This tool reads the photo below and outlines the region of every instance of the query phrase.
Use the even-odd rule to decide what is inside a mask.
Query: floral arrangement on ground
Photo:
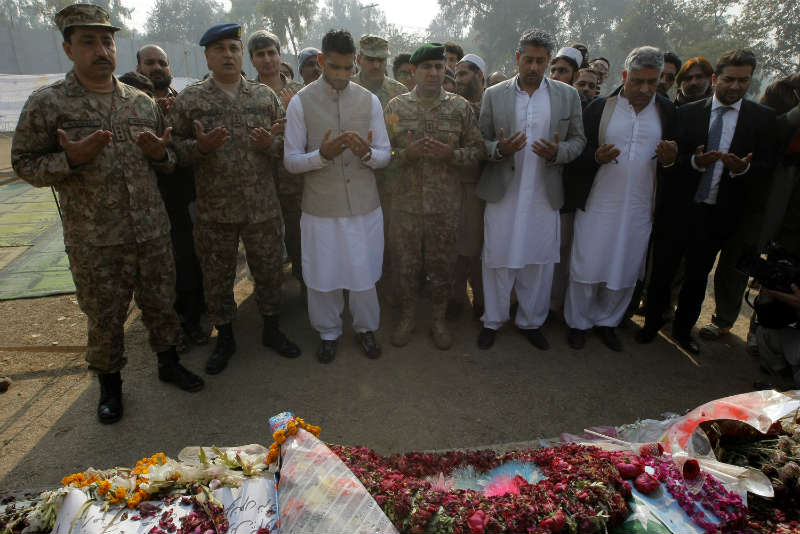
[[[759,469],[770,478],[776,497],[769,499],[753,495],[749,496],[749,516],[748,525],[753,531],[765,534],[777,533],[784,534],[800,534],[800,425],[796,414],[794,418],[782,420],[773,425],[767,434],[762,434],[745,424],[733,421],[715,421],[703,427],[714,448],[715,456],[722,462]]]
[[[669,457],[650,457],[653,447],[642,448],[643,459],[628,452],[609,452],[596,447],[568,444],[558,447],[497,453],[490,450],[435,453],[413,453],[383,457],[365,447],[330,446],[362,482],[399,531],[413,533],[434,532],[473,533],[485,532],[572,533],[605,532],[624,522],[630,511],[626,500],[631,497],[631,483],[622,477],[633,479],[638,490],[645,492],[657,491],[661,483],[681,504],[698,525],[710,532],[723,532],[737,530],[744,526],[747,510],[737,496],[728,492],[711,477],[704,477],[697,495],[690,496],[685,492],[684,476]],[[694,510],[695,499],[709,505],[719,523],[711,524]],[[646,464],[656,474],[652,477],[643,471]],[[696,469],[695,477],[699,474],[696,462],[688,463]]]

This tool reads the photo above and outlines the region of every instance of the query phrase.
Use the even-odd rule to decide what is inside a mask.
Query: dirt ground
[[[323,427],[323,438],[330,442],[367,445],[383,453],[528,442],[601,424],[621,425],[642,418],[658,418],[665,412],[680,413],[713,399],[751,390],[753,380],[764,378],[743,348],[748,319],[741,317],[733,334],[718,342],[703,342],[704,353],[693,359],[664,338],[644,347],[633,342],[634,327],[619,329],[626,351],[613,354],[591,335],[584,351],[574,351],[566,345],[566,328],[557,321],[544,327],[554,349],[548,352],[536,351],[511,326],[501,330],[494,348],[482,352],[474,345],[480,324],[467,315],[451,324],[457,341],[449,352],[436,351],[427,335],[428,302],[420,301],[418,331],[410,346],[398,350],[387,343],[394,319],[392,310],[383,310],[383,324],[377,335],[385,348],[381,360],[366,360],[355,347],[352,331],[345,331],[335,363],[320,366],[313,355],[319,340],[308,323],[304,300],[295,281],[286,279],[283,328],[304,350],[299,359],[286,361],[260,346],[260,322],[252,294],[252,283],[245,277],[235,287],[240,310],[235,326],[239,350],[226,371],[212,378],[201,371],[212,347],[198,347],[182,357],[184,363],[207,380],[204,392],[187,394],[157,381],[154,358],[136,308],[132,311],[126,332],[128,367],[123,371],[126,416],[117,425],[99,425],[94,414],[100,387],[87,371],[82,353],[0,352],[0,374],[14,379],[9,391],[0,396],[0,493],[54,487],[63,475],[91,466],[132,465],[137,459],[161,450],[172,456],[186,445],[269,443],[266,419],[278,411],[290,410]],[[47,347],[86,345],[86,317],[80,312],[73,294],[53,297],[0,302],[0,339],[3,346],[28,345]],[[700,325],[711,316],[707,308]]]

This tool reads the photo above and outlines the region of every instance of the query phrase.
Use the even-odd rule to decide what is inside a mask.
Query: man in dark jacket
[[[724,54],[720,59],[714,73],[715,92],[713,97],[682,106],[678,110],[678,142],[680,149],[679,165],[682,179],[665,183],[657,210],[655,230],[654,269],[649,287],[645,327],[636,336],[641,344],[652,341],[663,324],[662,317],[669,301],[670,285],[682,258],[686,256],[686,278],[681,291],[672,335],[685,350],[696,355],[700,349],[690,333],[699,316],[705,293],[708,275],[725,240],[736,233],[747,214],[763,197],[774,162],[775,112],[770,109],[743,98],[749,86],[755,66],[755,58],[750,51],[736,50]],[[757,236],[751,236],[746,242],[755,243]]]
[[[571,175],[576,191],[581,193],[577,205],[570,271],[564,314],[569,328],[568,343],[574,348],[581,348],[585,341],[585,331],[594,326],[608,348],[618,351],[623,347],[613,330],[622,319],[638,281],[644,274],[645,259],[653,218],[653,199],[663,175],[672,172],[679,149],[674,140],[675,106],[656,91],[664,60],[662,51],[647,45],[633,50],[626,60],[622,86],[607,98],[598,98],[587,107],[583,115],[587,139],[586,149],[574,163]]]

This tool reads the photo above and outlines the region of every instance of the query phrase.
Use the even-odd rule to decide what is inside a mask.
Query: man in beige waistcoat
[[[349,306],[360,347],[369,358],[378,358],[382,352],[373,335],[379,326],[380,310],[375,285],[381,275],[384,241],[382,212],[373,170],[385,167],[392,156],[380,102],[374,94],[350,81],[353,72],[356,49],[351,34],[343,30],[331,30],[324,36],[318,60],[323,69],[323,76],[304,87],[290,103],[287,112],[284,153],[284,165],[290,173],[305,173],[301,218],[300,222],[303,278],[307,286],[309,318],[322,340],[316,355],[321,363],[330,363],[335,357],[342,331],[342,315],[344,307],[344,289],[349,290]]]

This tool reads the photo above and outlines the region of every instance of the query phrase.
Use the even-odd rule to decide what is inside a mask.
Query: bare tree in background
[[[147,30],[147,39],[158,42],[168,42],[188,44],[196,44],[206,29],[213,24],[226,19],[222,4],[215,0],[158,0],[148,13]]]
[[[282,41],[291,44],[292,52],[296,55],[305,36],[306,28],[310,26],[317,9],[317,0],[258,0],[255,13],[269,22],[268,29],[277,35]]]
[[[363,35],[370,33],[380,35],[389,42],[389,49],[392,56],[405,52],[412,52],[423,41],[423,36],[404,31],[397,26],[388,22],[384,11],[375,5],[369,2],[362,3],[357,0],[327,0],[324,6],[320,9],[308,34],[304,44],[310,46],[320,47],[322,37],[328,30],[341,28],[350,32],[357,43]]]
[[[766,70],[780,76],[785,76],[800,70],[800,2],[796,0],[779,2],[775,0],[748,0],[744,5],[741,14],[733,27],[734,32],[741,40],[748,40],[761,59]]]

